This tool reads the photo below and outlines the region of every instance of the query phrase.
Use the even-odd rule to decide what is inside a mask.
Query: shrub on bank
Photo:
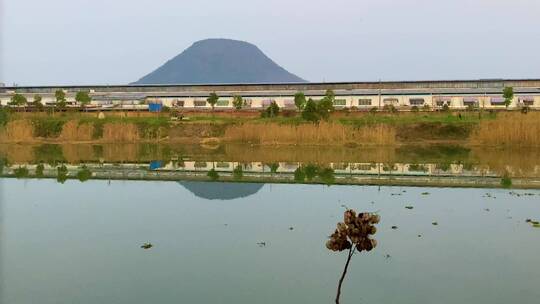
[[[280,111],[280,109],[276,102],[274,101],[262,112],[261,113],[261,117],[264,118],[270,118],[277,117]]]
[[[67,120],[64,118],[60,118],[50,117],[44,118],[41,117],[32,119],[33,131],[35,137],[51,138],[55,138],[59,136],[62,131],[63,127]]]
[[[390,104],[388,104],[383,106],[383,110],[384,112],[393,113],[397,113],[397,109],[394,105]]]
[[[317,122],[321,119],[320,118],[317,111],[317,105],[311,98],[306,102],[301,115],[304,120],[312,122]]]
[[[0,104],[0,127],[2,127],[6,125],[9,120],[9,112],[8,108],[4,107],[3,108]]]

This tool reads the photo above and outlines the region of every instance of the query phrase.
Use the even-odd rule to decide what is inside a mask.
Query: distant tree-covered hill
[[[197,42],[180,54],[170,60],[154,71],[138,80],[133,84],[193,84],[216,83],[278,83],[307,82],[301,78],[289,72],[277,64],[268,57],[255,45],[241,41],[226,39],[208,39]]]

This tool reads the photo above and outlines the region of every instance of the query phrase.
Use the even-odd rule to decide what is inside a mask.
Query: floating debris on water
[[[141,248],[146,250],[151,248],[154,246],[150,243],[143,243],[145,244],[141,245]]]
[[[419,239],[421,237],[423,236],[420,234],[418,234]]]
[[[437,226],[438,224],[438,222],[432,222],[432,225]]]
[[[484,211],[489,212],[491,210],[489,208],[485,208]]]
[[[413,206],[405,206],[405,208],[410,210],[413,209]]]
[[[534,193],[527,192],[525,193],[519,193],[514,191],[510,191],[509,194],[515,196],[519,197],[522,196],[533,196],[536,194]]]
[[[398,228],[397,226],[392,226],[391,229],[395,229],[394,230]]]
[[[260,246],[258,247],[265,247],[266,246],[266,242],[259,242],[256,244]]]
[[[401,193],[391,193],[391,196],[400,196],[403,194]]]
[[[289,227],[289,230],[292,230],[290,231],[294,230],[294,227]]]
[[[421,195],[430,195],[430,193],[428,192],[422,192]]]
[[[540,225],[540,222],[535,220],[530,219],[526,219],[526,221],[524,222],[529,223],[534,226],[536,225]]]

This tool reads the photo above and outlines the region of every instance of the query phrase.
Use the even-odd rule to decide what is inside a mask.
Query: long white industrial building
[[[303,92],[307,98],[321,99],[329,88],[334,91],[336,108],[349,108],[354,107],[364,110],[392,105],[399,109],[406,110],[414,106],[421,107],[427,106],[431,109],[441,108],[446,105],[453,109],[465,109],[469,107],[492,109],[505,109],[502,93],[505,87],[513,87],[514,97],[509,108],[528,107],[532,109],[540,109],[540,79],[516,79],[512,80],[496,79],[480,80],[418,81],[314,83],[261,84],[159,85],[107,85],[85,86],[62,86],[0,87],[0,104],[6,106],[14,94],[23,94],[30,103],[36,95],[42,96],[42,104],[49,105],[55,104],[55,92],[62,89],[66,94],[68,104],[76,105],[75,96],[78,91],[88,91],[92,99],[91,107],[98,109],[116,108],[131,109],[147,108],[148,104],[155,103],[174,108],[209,110],[210,106],[206,99],[213,91],[220,97],[215,109],[233,109],[232,101],[234,96],[243,96],[246,109],[263,109],[274,101],[282,108],[295,108],[294,95],[298,92]]]

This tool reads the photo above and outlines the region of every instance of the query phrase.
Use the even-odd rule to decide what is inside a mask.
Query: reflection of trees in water
[[[63,163],[66,162],[62,149],[62,146],[53,144],[45,144],[34,147],[34,160],[38,162],[43,162],[51,165],[55,165],[59,163]]]
[[[64,165],[62,165],[57,168],[57,181],[62,184],[66,182],[68,178],[68,170],[66,166]]]
[[[4,168],[5,167],[7,163],[7,159],[4,157],[0,155],[0,174],[3,174]]]
[[[243,178],[243,169],[241,165],[238,165],[234,168],[233,173],[233,177],[235,180],[239,180]]]
[[[373,170],[381,165],[380,173],[392,173],[404,167],[413,172],[433,172],[440,174],[448,173],[459,174],[462,170],[480,174],[494,173],[501,176],[507,174],[512,177],[540,177],[540,148],[496,149],[488,147],[475,147],[468,148],[455,145],[438,145],[391,147],[379,147],[363,148],[361,153],[354,149],[339,147],[281,147],[277,149],[267,147],[239,145],[225,145],[217,150],[204,149],[195,145],[171,145],[144,143],[123,143],[121,144],[61,144],[23,145],[0,144],[0,157],[6,158],[8,164],[34,164],[43,163],[55,166],[62,164],[133,163],[147,163],[154,160],[161,160],[166,163],[171,162],[175,168],[183,167],[183,160],[195,162],[194,166],[199,169],[210,169],[207,162],[215,162],[233,169],[238,163],[242,164],[244,172],[251,171],[251,162],[259,162],[265,164],[265,172],[275,173],[295,170],[298,163],[303,163],[303,172],[298,172],[296,181],[318,179],[317,166],[309,164],[324,164],[342,175],[342,170]],[[330,177],[325,183],[333,183]],[[331,174],[323,176],[331,177]]]
[[[516,149],[497,149],[481,147],[474,147],[473,149],[475,161],[478,165],[477,167],[482,167],[496,172],[501,175],[508,174],[513,177],[517,176],[530,177],[537,177],[540,173],[540,149],[536,148],[532,148],[528,149],[524,148]]]
[[[377,246],[377,241],[369,236],[376,234],[376,228],[374,225],[380,221],[380,216],[372,213],[359,213],[357,216],[355,211],[348,209],[344,214],[344,222],[340,222],[337,224],[337,228],[326,243],[326,247],[330,250],[337,252],[348,250],[348,254],[344,269],[339,280],[335,302],[339,304],[342,284],[346,275],[352,256],[357,252],[370,251]]]
[[[217,171],[213,168],[209,171],[208,170],[207,176],[213,181],[215,181],[219,179],[219,175]]]
[[[318,178],[323,182],[328,185],[333,184],[335,181],[334,171],[331,167],[326,167],[310,164],[302,165],[297,168],[294,173],[294,178],[295,182],[301,183],[307,180],[311,182],[316,178]]]
[[[273,163],[265,163],[264,165],[269,168],[271,173],[277,173],[277,169],[278,170],[280,165],[278,165],[280,164],[275,162]]]

